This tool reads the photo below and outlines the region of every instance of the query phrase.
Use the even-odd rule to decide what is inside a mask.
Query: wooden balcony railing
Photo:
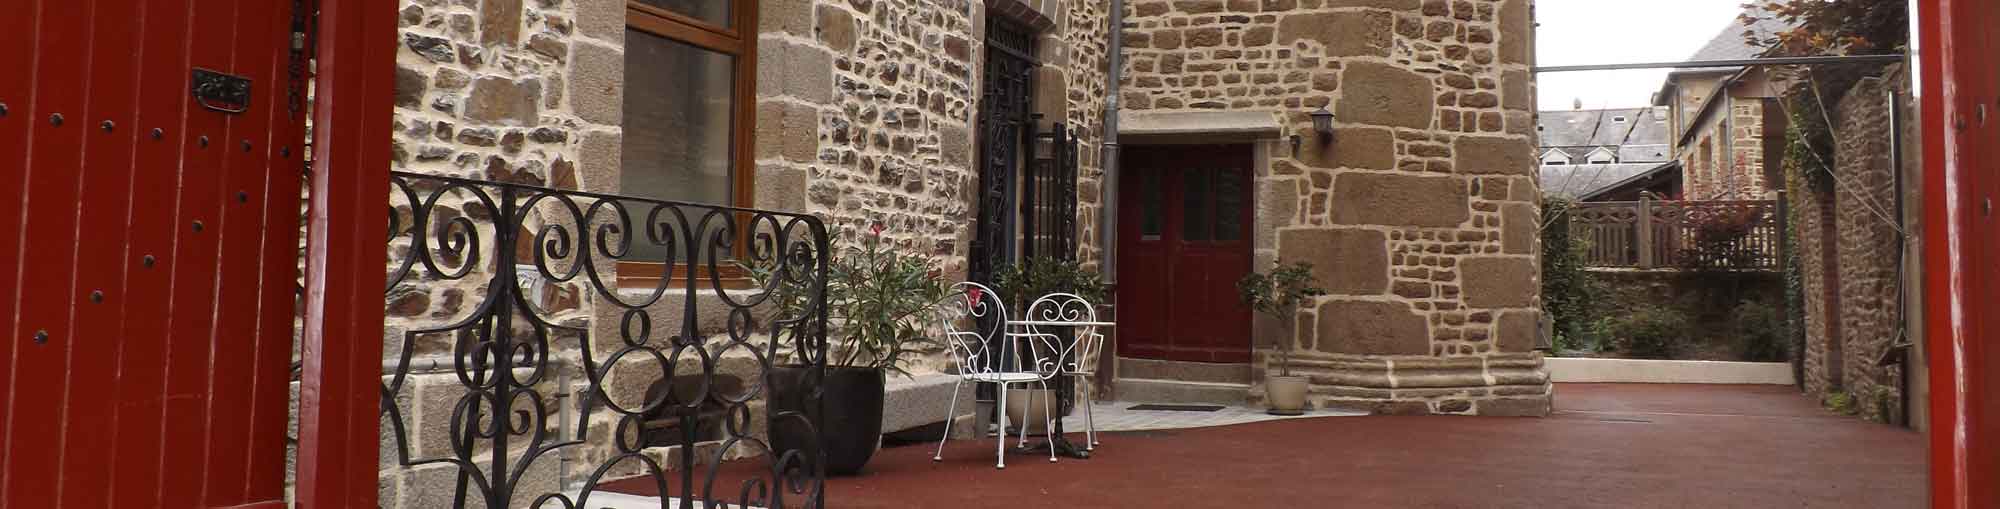
[[[1782,267],[1785,230],[1785,203],[1782,192],[1776,200],[1682,201],[1645,200],[1629,202],[1602,202],[1578,203],[1571,208],[1566,219],[1572,238],[1585,245],[1584,263],[1590,267],[1660,269],[1777,270]]]

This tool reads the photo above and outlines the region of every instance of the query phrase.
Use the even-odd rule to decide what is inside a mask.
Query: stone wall
[[[1549,410],[1550,386],[1533,347],[1538,319],[1538,197],[1535,156],[1529,0],[1130,0],[1125,15],[1126,70],[1119,90],[1125,108],[1150,114],[1218,110],[1267,112],[1305,141],[1296,154],[1274,149],[1269,168],[1258,168],[1258,267],[1268,267],[1273,259],[1312,261],[1331,296],[1320,299],[1297,317],[1295,369],[1312,377],[1311,401],[1318,406],[1360,407],[1387,413],[1542,415]],[[1334,141],[1329,147],[1313,134],[1307,112],[1322,106],[1336,114]],[[1268,336],[1280,329],[1262,323],[1257,333]],[[1257,357],[1273,358],[1262,345]]]
[[[1887,101],[1888,90],[1908,90],[1900,72],[1890,72],[1886,78],[1864,79],[1849,90],[1833,113],[1837,125],[1835,171],[1841,178],[1833,192],[1837,228],[1823,234],[1837,245],[1838,280],[1825,282],[1839,293],[1827,301],[1840,308],[1829,317],[1839,321],[1836,334],[1823,338],[1830,346],[1819,349],[1820,356],[1839,355],[1839,361],[1809,364],[1809,379],[1826,379],[1814,390],[1815,394],[1838,388],[1854,397],[1855,407],[1866,418],[1888,421],[1901,403],[1899,371],[1893,366],[1880,366],[1878,361],[1901,333],[1899,293],[1902,289],[1898,260],[1905,246],[1895,224],[1895,162],[1891,160],[1890,112]],[[1822,372],[1836,367],[1842,371],[1838,375]]]
[[[397,64],[393,165],[394,170],[586,191],[616,192],[617,175],[584,161],[604,136],[617,137],[617,103],[603,104],[607,83],[615,82],[622,33],[579,21],[579,6],[566,0],[400,1],[401,27]],[[407,444],[412,458],[450,457],[449,422],[465,391],[448,367],[454,344],[450,335],[420,335],[410,346],[415,367],[393,399],[408,426]],[[450,323],[472,314],[487,295],[485,285],[494,267],[483,267],[472,277],[447,281],[421,275],[421,268],[387,293],[384,362],[399,359],[407,331]],[[400,468],[397,442],[385,417],[381,453],[381,506],[386,507],[439,507],[449,505],[457,470],[448,464]],[[584,286],[573,282],[538,285],[543,318],[576,324],[591,313]],[[472,195],[454,193],[432,210],[431,225],[435,231],[457,216],[467,216],[479,223],[482,257],[490,261],[496,251],[489,210],[475,204]],[[582,383],[576,342],[557,342],[551,353],[556,372],[536,388],[545,395],[574,394],[574,385]],[[561,472],[561,462],[544,460],[523,475],[521,492],[554,492],[562,477],[581,478],[585,471]],[[404,218],[410,217],[409,201],[394,196],[390,201]],[[548,403],[549,412],[562,412],[557,399]],[[409,238],[398,238],[392,248],[408,247]],[[447,368],[427,367],[443,358]]]
[[[940,257],[950,279],[963,277],[973,228],[977,119],[985,15],[1004,15],[1035,21],[1043,65],[1040,107],[1055,113],[1047,122],[1067,122],[1080,141],[1079,232],[1086,264],[1097,264],[1099,152],[1104,98],[1105,3],[1079,0],[774,0],[759,3],[754,161],[755,202],[741,205],[819,215],[850,237],[879,222],[899,246]],[[624,0],[401,0],[393,165],[395,170],[595,192],[636,194],[620,189],[626,12]],[[420,337],[412,349],[420,365],[394,398],[410,429],[414,457],[449,456],[446,426],[463,391],[449,369],[425,363],[451,353],[451,338]],[[388,293],[384,360],[398,358],[406,331],[467,317],[485,296],[490,267],[459,281],[414,276]],[[383,507],[440,507],[453,490],[455,466],[403,468],[384,420],[381,491]],[[604,304],[579,282],[537,285],[545,318],[589,329],[600,343],[621,337],[619,307]],[[610,421],[600,414],[590,432],[599,439],[571,451],[564,462],[539,460],[517,491],[543,493],[582,478],[609,454]],[[585,383],[577,341],[555,340],[551,373],[538,388],[548,401],[552,424]],[[636,406],[659,372],[616,369],[604,383],[611,399]],[[677,334],[685,296],[675,294],[649,308],[654,338]],[[435,226],[461,215],[483,221],[485,210],[464,204],[471,196],[453,196],[438,208]],[[726,319],[705,294],[695,329],[719,335]],[[919,373],[938,371],[948,360],[935,351],[911,369]],[[719,360],[723,372],[747,371],[741,358]],[[762,424],[762,404],[755,404],[752,421]],[[483,239],[495,238],[490,226],[479,231]],[[656,458],[674,453],[648,450]]]

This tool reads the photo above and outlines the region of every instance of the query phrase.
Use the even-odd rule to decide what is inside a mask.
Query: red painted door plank
[[[0,17],[0,68],[16,69],[21,72],[0,73],[0,105],[4,105],[6,112],[0,114],[0,214],[24,219],[25,197],[21,191],[25,185],[27,140],[32,124],[30,101],[35,74],[33,59],[35,37],[38,25],[39,5],[28,4]],[[0,345],[0,412],[11,413],[12,392],[22,385],[14,383],[12,376],[18,350],[36,347],[20,334],[16,318],[20,247],[25,228],[0,229],[0,340],[5,340]],[[8,418],[0,414],[0,504],[9,500],[6,450],[12,449],[7,427]]]
[[[54,507],[59,496],[58,467],[60,461],[62,388],[51,383],[62,379],[69,350],[77,343],[70,314],[74,297],[69,288],[74,261],[79,181],[83,136],[89,130],[84,92],[88,85],[86,69],[92,3],[75,1],[40,2],[39,35],[31,44],[36,52],[34,93],[25,112],[32,120],[26,169],[28,183],[21,193],[27,201],[22,217],[24,238],[28,240],[17,267],[19,285],[6,290],[17,292],[19,321],[7,337],[16,344],[11,395],[7,410],[6,487],[9,507]],[[37,344],[31,339],[39,332],[47,334],[46,344]],[[56,115],[63,117],[60,126],[51,119]]]
[[[312,197],[307,255],[308,275],[302,344],[304,364],[302,378],[297,500],[305,508],[375,507],[381,341],[384,308],[382,300],[386,253],[380,246],[387,219],[383,199],[387,194],[396,28],[395,11],[366,0],[322,0],[317,61]]]
[[[289,22],[275,18],[283,2],[238,1],[235,62],[228,72],[250,78],[253,86],[250,112],[229,116],[228,168],[222,191],[222,212],[218,233],[222,248],[220,281],[217,298],[217,325],[210,339],[214,362],[210,375],[206,488],[202,499],[205,506],[226,506],[249,502],[248,487],[244,482],[251,467],[249,446],[253,387],[246,382],[254,380],[258,336],[256,311],[263,245],[263,184],[271,170],[269,141],[271,108],[283,108],[282,80],[275,75]]]
[[[300,148],[306,111],[291,111],[290,50],[281,49],[272,53],[268,82],[275,84],[266,95],[273,102],[263,112],[269,127],[257,142],[266,164],[249,205],[260,210],[257,217],[261,229],[256,294],[245,310],[255,309],[253,331],[256,339],[252,360],[249,424],[244,463],[249,466],[244,501],[283,499],[285,483],[285,464],[282,452],[287,448],[290,368],[295,310],[301,167]],[[264,37],[280,39],[272,42],[274,48],[289,48],[291,2],[276,2],[274,29]]]
[[[201,463],[186,458],[204,458],[207,450],[206,419],[214,355],[212,340],[215,325],[223,194],[220,190],[228,170],[228,152],[233,149],[228,114],[196,106],[187,110],[188,122],[183,137],[185,143],[177,222],[172,226],[176,241],[173,269],[174,274],[169,329],[168,365],[163,433],[162,504],[171,507],[192,507],[199,503],[207,472]],[[226,72],[233,71],[237,6],[235,1],[203,1],[194,3],[194,28],[190,34],[191,67]]]
[[[171,288],[178,184],[182,168],[185,111],[190,97],[184,87],[188,77],[187,35],[191,21],[190,0],[148,0],[146,10],[137,117],[131,129],[141,132],[134,162],[132,205],[128,220],[128,250],[121,261],[128,269],[126,298],[115,301],[127,316],[118,336],[123,343],[117,359],[116,416],[114,433],[106,437],[117,449],[122,463],[110,473],[110,482],[118,488],[111,493],[113,507],[152,507],[160,505],[162,453],[161,425],[164,414],[164,392]]]
[[[64,389],[60,506],[68,508],[107,507],[111,466],[116,455],[106,438],[112,433],[115,390],[115,366],[124,312],[118,303],[128,297],[123,288],[128,210],[130,200],[133,148],[138,139],[134,127],[140,27],[139,1],[131,0],[95,0],[95,25],[88,62],[87,114],[77,117],[78,128],[85,133],[79,225],[70,237],[78,249],[70,294],[74,329]]]

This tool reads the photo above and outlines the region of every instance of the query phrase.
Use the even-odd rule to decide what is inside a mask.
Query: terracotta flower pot
[[[1011,424],[1025,427],[1029,435],[1046,434],[1048,416],[1045,409],[1052,410],[1056,401],[1049,401],[1049,406],[1044,406],[1044,398],[1052,397],[1055,393],[1052,391],[1036,389],[1008,389],[1006,414]],[[1031,395],[1033,404],[1029,405]]]
[[[1304,376],[1291,376],[1269,375],[1265,384],[1268,413],[1275,415],[1300,415],[1304,413],[1308,383],[1308,378]]]

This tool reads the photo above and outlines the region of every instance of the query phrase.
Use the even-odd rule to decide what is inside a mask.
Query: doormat
[[[1130,407],[1127,410],[1173,411],[1196,412],[1212,412],[1222,410],[1225,406],[1215,405],[1191,405],[1169,404],[1142,404]]]

